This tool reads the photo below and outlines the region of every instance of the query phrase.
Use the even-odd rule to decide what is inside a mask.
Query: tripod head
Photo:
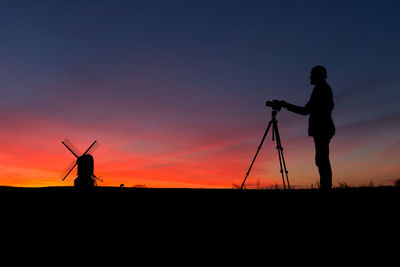
[[[271,113],[272,114],[272,118],[275,119],[276,116],[279,111],[278,110],[274,110],[274,108]]]
[[[274,101],[266,101],[266,105],[267,107],[271,107],[274,111],[279,112],[284,104],[284,101],[276,100],[272,100]]]

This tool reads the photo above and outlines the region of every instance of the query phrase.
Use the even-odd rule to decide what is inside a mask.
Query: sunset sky
[[[309,99],[312,89],[308,78],[311,67],[321,64],[328,69],[328,82],[333,88],[335,104],[333,117],[337,130],[331,144],[331,158],[334,186],[340,182],[352,185],[391,185],[400,175],[400,1],[354,1],[275,1],[229,0],[136,1],[108,0],[32,1],[6,0],[0,2],[0,185],[21,186],[72,186],[76,171],[63,183],[60,176],[75,157],[60,143],[66,136],[83,152],[95,139],[101,144],[94,153],[96,174],[104,180],[103,186],[124,186],[228,188],[241,184],[271,116],[265,100],[280,99],[303,106]],[[318,171],[314,163],[314,143],[307,133],[307,118],[282,110],[278,115],[279,127],[291,184],[298,188],[315,186],[319,179]],[[247,187],[282,185],[278,157],[274,144],[269,135],[248,179]]]

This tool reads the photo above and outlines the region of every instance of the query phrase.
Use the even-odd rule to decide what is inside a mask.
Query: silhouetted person
[[[80,191],[86,191],[91,189],[94,188],[95,184],[94,175],[94,162],[93,158],[90,154],[86,154],[82,156],[81,156],[77,159],[78,171],[78,176],[74,181],[74,187]]]
[[[329,144],[331,139],[335,133],[335,127],[331,115],[334,105],[332,89],[326,82],[327,72],[323,66],[316,66],[311,69],[310,82],[314,87],[310,99],[307,104],[303,107],[287,103],[284,101],[281,102],[282,106],[286,108],[290,111],[302,115],[309,115],[309,121],[308,134],[314,138],[315,148],[315,162],[318,168],[320,176],[320,189],[330,189],[332,186],[332,172],[329,157]]]

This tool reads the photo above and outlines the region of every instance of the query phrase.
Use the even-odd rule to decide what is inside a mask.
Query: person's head
[[[318,65],[314,67],[313,67],[311,71],[310,79],[310,83],[313,85],[319,84],[320,83],[325,82],[325,81],[327,77],[327,71],[324,66]]]

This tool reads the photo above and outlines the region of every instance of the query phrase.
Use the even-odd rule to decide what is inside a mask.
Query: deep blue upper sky
[[[25,1],[12,0],[0,2],[0,86],[1,90],[0,109],[5,119],[13,113],[20,114],[19,120],[2,119],[0,125],[10,130],[23,129],[32,133],[45,129],[54,121],[75,123],[75,131],[88,124],[121,122],[124,128],[135,127],[152,133],[166,129],[172,132],[180,125],[187,125],[187,136],[203,131],[222,131],[238,125],[252,129],[252,133],[262,132],[265,115],[264,100],[278,98],[301,105],[307,102],[312,89],[308,81],[309,71],[314,65],[321,64],[328,68],[328,81],[333,87],[336,105],[334,119],[343,142],[354,137],[345,131],[358,126],[367,136],[365,143],[376,140],[377,128],[393,136],[399,136],[400,128],[396,123],[399,117],[400,53],[400,1],[216,1],[117,1]],[[283,134],[294,138],[306,135],[306,121],[283,111],[281,117]]]
[[[214,96],[233,98],[244,93],[266,97],[270,94],[279,98],[281,89],[295,94],[294,100],[300,99],[304,93],[301,89],[308,85],[299,83],[307,79],[309,70],[314,64],[324,64],[328,69],[329,75],[339,94],[353,81],[395,74],[399,71],[399,18],[400,4],[395,1],[89,1],[2,1],[0,24],[2,35],[0,45],[2,60],[3,87],[13,85],[16,79],[21,83],[27,81],[38,86],[51,79],[57,79],[85,71],[94,76],[106,74],[112,80],[118,80],[124,70],[134,74],[154,75],[158,81],[180,86],[182,82],[197,85]],[[9,95],[25,93],[30,98],[33,88],[24,87],[21,92],[6,90]],[[177,98],[182,94],[179,89],[169,88],[168,92]]]

